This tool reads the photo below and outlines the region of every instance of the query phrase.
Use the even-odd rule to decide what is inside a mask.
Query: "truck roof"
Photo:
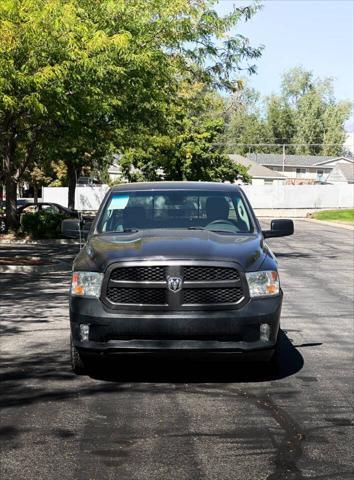
[[[157,182],[144,182],[128,183],[122,184],[112,187],[113,192],[129,191],[134,190],[134,191],[165,190],[185,190],[202,191],[206,190],[211,191],[229,192],[232,191],[239,190],[239,187],[235,184],[228,183],[208,182],[177,181],[172,182],[164,181]]]

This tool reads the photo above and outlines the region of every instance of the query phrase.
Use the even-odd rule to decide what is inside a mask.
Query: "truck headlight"
[[[280,287],[279,282],[279,277],[277,271],[260,271],[258,272],[250,272],[246,273],[246,276],[248,283],[250,295],[252,297],[269,296],[279,294]]]
[[[71,290],[71,294],[77,296],[84,296],[97,298],[100,296],[103,277],[103,273],[93,272],[85,272],[81,271],[79,272],[73,272],[72,277]]]

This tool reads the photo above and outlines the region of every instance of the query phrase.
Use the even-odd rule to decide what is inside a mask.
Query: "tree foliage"
[[[62,161],[66,166],[69,185],[69,203],[72,204],[76,177],[85,165],[100,166],[112,151],[119,152],[140,149],[151,136],[156,142],[192,145],[193,140],[203,136],[200,125],[192,135],[190,121],[194,117],[183,112],[186,107],[180,85],[200,83],[210,89],[233,90],[237,72],[243,69],[254,72],[253,62],[261,53],[260,49],[251,47],[247,38],[237,33],[230,36],[229,31],[241,20],[250,18],[260,6],[257,1],[248,6],[234,8],[230,14],[221,17],[213,8],[214,1],[194,0],[100,0],[3,0],[0,4],[0,149],[4,164],[3,178],[6,184],[7,200],[7,215],[10,226],[15,226],[16,185],[34,165]],[[213,140],[212,127],[207,125],[204,140]],[[199,159],[206,159],[209,149],[204,144]],[[181,159],[191,158],[187,146]],[[203,170],[189,167],[188,175]],[[181,132],[178,140],[170,137],[177,131]],[[175,153],[169,148],[171,160]],[[218,179],[221,171],[217,165]],[[144,165],[146,172],[150,165]]]
[[[224,101],[218,94],[203,90],[203,84],[194,84],[192,88],[180,87],[185,90],[179,94],[183,100],[170,117],[170,122],[166,134],[151,135],[143,139],[140,149],[135,147],[127,150],[123,155],[121,162],[125,175],[132,181],[144,179],[148,180],[225,181],[235,181],[238,177],[247,182],[250,178],[246,168],[231,161],[225,153],[223,138],[225,131],[225,121],[223,117],[224,107]]]
[[[226,115],[227,128],[225,137],[226,143],[230,145],[228,151],[232,153],[236,151],[241,154],[246,154],[253,149],[253,145],[257,144],[263,152],[268,152],[270,148],[265,145],[269,143],[274,143],[273,133],[267,121],[263,118],[260,106],[260,94],[252,88],[248,87],[246,82],[241,82],[237,91],[227,100]]]
[[[297,67],[285,73],[282,80],[281,91],[280,95],[272,95],[261,102],[255,93],[244,97],[244,102],[238,105],[229,119],[227,138],[228,143],[260,144],[264,143],[273,144],[269,146],[263,145],[249,147],[246,145],[233,148],[241,153],[245,153],[256,148],[258,152],[272,152],[277,151],[277,145],[288,144],[294,144],[294,146],[287,146],[287,152],[291,153],[315,155],[340,155],[343,151],[343,146],[346,134],[343,123],[350,117],[351,103],[344,101],[336,101],[333,91],[333,80],[329,78],[321,79],[315,78],[312,72]],[[254,101],[249,102],[249,97]]]

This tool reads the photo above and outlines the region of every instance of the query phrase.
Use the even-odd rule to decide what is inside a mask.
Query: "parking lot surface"
[[[295,236],[268,241],[277,256],[284,295],[281,342],[281,365],[278,372],[252,365],[218,358],[167,358],[125,357],[102,365],[88,376],[78,377],[72,374],[69,363],[69,328],[67,299],[70,271],[33,274],[0,274],[0,478],[10,480],[121,479],[148,480],[152,479],[279,480],[321,479],[342,480],[354,478],[353,354],[354,232],[347,230],[297,220]],[[44,246],[35,248],[68,261],[75,255],[75,247],[59,246],[52,250]]]

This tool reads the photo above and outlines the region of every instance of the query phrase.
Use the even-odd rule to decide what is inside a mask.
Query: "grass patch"
[[[344,223],[354,224],[354,209],[342,209],[340,210],[329,210],[318,212],[312,214],[312,218],[319,220],[329,221],[346,222]]]

